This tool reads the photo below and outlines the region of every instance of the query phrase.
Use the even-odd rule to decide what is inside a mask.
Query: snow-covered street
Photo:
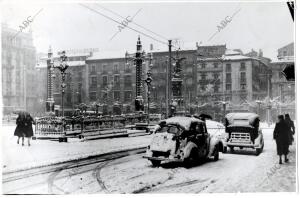
[[[219,161],[215,162],[211,161],[204,163],[188,169],[179,166],[175,164],[157,168],[153,168],[150,162],[138,156],[132,156],[114,161],[101,169],[101,176],[108,191],[113,192],[129,193],[136,192],[163,193],[176,193],[225,192],[292,192],[296,190],[296,174],[295,143],[290,149],[290,162],[285,164],[279,165],[276,153],[276,147],[275,143],[272,139],[272,129],[264,129],[265,143],[265,150],[257,157],[252,149],[237,150],[234,154],[221,154]]]
[[[77,138],[69,138],[67,143],[59,143],[58,141],[44,140],[31,140],[31,146],[27,147],[27,142],[26,138],[24,147],[20,144],[17,144],[17,137],[13,135],[15,128],[14,124],[9,126],[3,126],[1,130],[2,142],[2,167],[3,172],[8,172],[25,169],[43,166],[71,160],[76,160],[105,153],[147,146],[151,137],[149,135],[145,136],[129,137],[102,139],[87,141],[82,141]]]
[[[179,164],[167,164],[157,168],[152,167],[151,163],[142,157],[143,154],[133,154],[126,157],[111,159],[106,158],[98,162],[88,163],[85,165],[71,164],[58,168],[50,173],[34,176],[36,177],[22,178],[17,182],[7,183],[3,185],[3,193],[40,193],[44,194],[77,193],[179,193],[200,193],[223,192],[292,192],[296,191],[296,165],[295,153],[296,155],[295,142],[290,149],[290,162],[279,165],[276,153],[276,146],[272,138],[273,129],[264,129],[265,145],[264,151],[258,156],[250,149],[237,150],[232,155],[231,153],[221,154],[220,158],[217,162],[209,161],[190,168],[185,168]],[[27,183],[27,187],[22,190],[21,186]]]

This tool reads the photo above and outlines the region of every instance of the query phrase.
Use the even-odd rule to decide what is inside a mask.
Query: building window
[[[206,76],[208,75],[204,74],[201,74],[201,80],[206,80]]]
[[[119,72],[119,67],[116,63],[114,66],[114,72]]]
[[[91,73],[96,73],[96,66],[95,65],[91,65]]]
[[[245,62],[241,62],[240,71],[245,71],[245,69],[246,71]]]
[[[107,65],[103,65],[103,72],[106,73],[108,72],[108,66]]]
[[[217,80],[219,78],[219,74],[213,74],[215,80]]]
[[[218,63],[213,63],[214,67],[214,68],[218,68]]]
[[[120,99],[120,92],[118,91],[114,91],[114,101],[119,101]]]
[[[131,101],[131,97],[132,95],[131,91],[125,91],[124,96],[124,101],[126,102],[130,102]]]
[[[231,73],[226,73],[226,81],[227,83],[231,83]]]
[[[226,72],[231,72],[231,64],[226,64]]]
[[[91,101],[96,101],[97,96],[96,98],[96,92],[90,92],[89,96]]]
[[[103,86],[106,87],[108,84],[108,76],[103,76],[102,78],[103,82]]]
[[[120,76],[119,75],[115,75],[114,78],[114,83],[115,87],[120,87]]]
[[[244,83],[245,85],[246,81],[246,73],[245,72],[241,72],[241,83]]]
[[[231,91],[231,84],[226,84],[226,91]]]
[[[125,72],[130,72],[130,64],[129,63],[125,63]]]
[[[97,77],[93,77],[95,76],[91,77],[91,87],[97,87]]]
[[[131,87],[132,86],[131,75],[126,75],[124,78],[124,86],[127,87]]]
[[[206,63],[202,63],[201,66],[202,69],[205,69],[206,65]]]

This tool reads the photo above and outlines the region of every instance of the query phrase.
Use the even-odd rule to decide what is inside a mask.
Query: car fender
[[[194,150],[194,148],[198,150],[198,146],[194,143],[192,142],[188,142],[183,151],[184,155],[183,154],[183,159],[185,159],[189,157],[192,150],[193,148]]]
[[[212,156],[215,148],[217,146],[219,146],[220,142],[222,145],[222,143],[218,138],[212,137],[210,141],[209,149],[209,153],[208,156]]]
[[[259,135],[258,136],[254,141],[255,148],[261,148],[264,143],[263,144],[264,139],[263,141],[263,136],[261,132],[257,134]]]

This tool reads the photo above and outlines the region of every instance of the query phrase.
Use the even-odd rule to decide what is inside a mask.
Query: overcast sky
[[[34,43],[38,52],[46,52],[50,44],[55,51],[64,49],[97,48],[105,55],[118,57],[123,56],[125,51],[134,52],[138,35],[140,34],[144,50],[148,52],[151,42],[154,46],[154,49],[167,50],[167,45],[161,42],[167,42],[167,39],[180,39],[182,49],[195,49],[196,42],[206,44],[226,44],[229,49],[238,48],[246,51],[262,49],[265,56],[275,60],[277,55],[277,49],[294,41],[294,28],[292,19],[287,6],[285,2],[223,2],[171,3],[163,2],[157,3],[151,2],[145,3],[105,3],[98,1],[100,3],[76,3],[52,1],[52,3],[27,2],[10,3],[2,5],[2,22],[6,22],[12,28],[19,29],[19,25],[30,16],[34,16],[38,11],[43,9],[34,19],[30,27],[33,31]],[[102,8],[104,7],[122,16],[131,18],[137,13],[128,26],[147,34],[156,37],[161,43],[156,41],[126,27],[111,40],[112,36],[119,31],[117,23],[100,15],[103,14],[117,21],[122,22],[121,18]],[[236,13],[226,25],[220,30],[221,23],[227,16],[231,16]],[[143,26],[153,32],[146,31],[133,23]],[[83,6],[87,6],[100,13],[95,12]],[[163,37],[156,36],[152,32],[159,34]]]

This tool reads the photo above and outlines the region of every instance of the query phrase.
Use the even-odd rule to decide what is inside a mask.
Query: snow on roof
[[[87,60],[91,60],[106,59],[112,59],[125,58],[125,55],[126,51],[100,51],[102,52],[97,52],[93,53],[91,57],[87,58]]]
[[[84,66],[86,64],[85,61],[67,61],[67,65],[71,67],[78,66]],[[46,59],[45,61],[41,61],[37,63],[36,67],[39,68],[46,68],[47,66],[47,64]],[[55,65],[57,65],[56,62]]]
[[[233,49],[226,49],[225,54],[226,55],[241,55],[241,53]]]
[[[224,57],[223,55],[223,60],[234,60],[249,59],[255,59],[255,58],[242,55],[225,55]]]
[[[192,117],[185,117],[175,116],[177,117],[172,117],[165,120],[162,120],[160,123],[166,122],[164,123],[169,124],[173,124],[182,126],[185,130],[189,130],[190,126],[192,122],[204,122],[196,118]]]
[[[229,123],[229,124],[233,124],[234,122],[234,120],[249,120],[249,124],[253,123],[258,117],[259,119],[259,116],[257,114],[253,113],[230,113],[225,116]]]
[[[285,63],[294,63],[294,59],[289,59],[291,58],[287,59],[282,59],[274,61],[274,63],[272,60],[271,64],[275,64],[278,63],[276,64]]]

